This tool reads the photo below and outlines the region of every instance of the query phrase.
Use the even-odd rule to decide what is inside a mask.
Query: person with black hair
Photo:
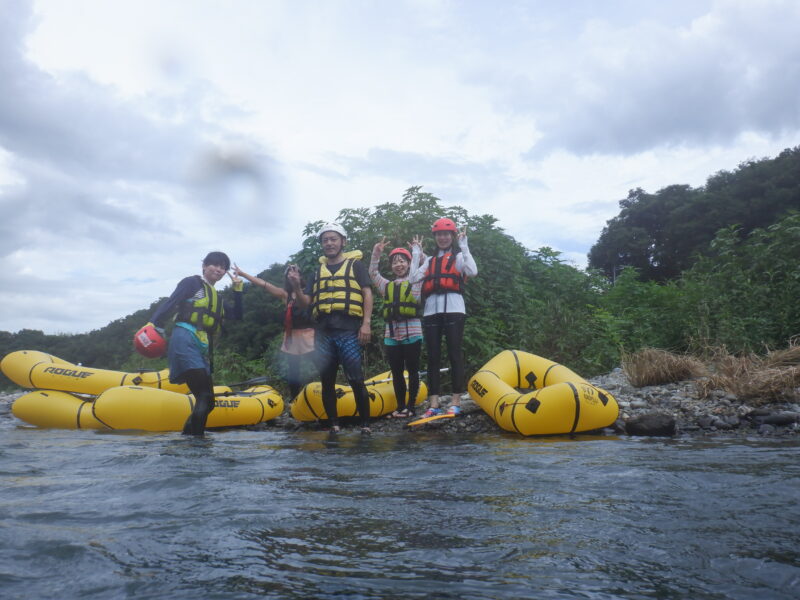
[[[408,280],[412,257],[411,251],[401,247],[393,249],[389,254],[390,267],[395,277],[392,281],[383,277],[378,270],[380,258],[386,246],[386,237],[375,244],[368,271],[373,283],[383,298],[383,317],[385,322],[384,337],[384,348],[391,371],[393,387],[398,408],[390,415],[394,418],[407,418],[415,415],[415,407],[419,386],[419,368],[422,340],[420,295],[422,282],[411,284]],[[408,387],[403,372],[408,371]]]
[[[282,300],[286,306],[284,317],[284,332],[281,351],[286,359],[287,370],[286,379],[289,386],[291,400],[296,398],[305,383],[301,375],[301,370],[303,359],[310,357],[314,350],[314,325],[307,307],[301,308],[296,305],[296,295],[289,279],[289,274],[295,272],[299,273],[298,265],[292,264],[288,265],[284,272],[284,286],[281,288],[259,277],[252,276],[242,270],[234,263],[234,274],[244,278],[254,285],[261,287],[268,293]],[[301,275],[300,275],[301,286],[305,284]]]
[[[242,280],[229,273],[230,261],[225,253],[216,251],[208,254],[202,262],[202,275],[189,276],[180,281],[170,297],[158,306],[149,322],[163,335],[165,322],[174,314],[176,322],[168,344],[169,379],[172,384],[186,383],[194,397],[194,407],[183,428],[183,434],[200,436],[204,434],[208,416],[214,407],[214,397],[212,373],[214,336],[220,332],[224,319],[242,319]],[[214,286],[226,273],[231,278],[234,292],[232,305],[224,306]]]

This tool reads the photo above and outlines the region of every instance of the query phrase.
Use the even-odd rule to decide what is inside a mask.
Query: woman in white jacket
[[[460,232],[451,218],[440,218],[433,224],[432,229],[436,244],[435,256],[424,256],[421,247],[422,238],[416,236],[412,241],[412,272],[409,279],[412,283],[422,282],[422,295],[424,304],[422,324],[428,359],[429,408],[424,416],[434,416],[442,413],[439,404],[440,385],[441,341],[443,334],[446,338],[452,385],[452,397],[447,412],[456,415],[460,414],[460,401],[466,385],[462,344],[466,314],[463,287],[467,277],[474,277],[478,274],[477,266],[469,250],[466,225]]]

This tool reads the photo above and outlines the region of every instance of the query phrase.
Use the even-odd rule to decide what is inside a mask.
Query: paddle
[[[386,382],[392,381],[393,379],[392,377],[388,377],[388,378],[380,380],[373,380],[365,381],[365,385],[373,385]],[[427,371],[420,371],[419,373],[420,377],[427,375]],[[442,368],[439,372],[444,372],[449,371],[449,368]]]
[[[244,381],[235,383],[227,384],[229,388],[230,387],[250,386],[258,384],[267,383],[269,380],[267,376],[259,376]]]

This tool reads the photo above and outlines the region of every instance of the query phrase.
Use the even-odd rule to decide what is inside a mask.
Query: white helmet
[[[337,223],[325,223],[322,227],[318,232],[318,239],[319,241],[324,233],[332,231],[340,234],[343,238],[347,239],[347,232],[342,226]]]

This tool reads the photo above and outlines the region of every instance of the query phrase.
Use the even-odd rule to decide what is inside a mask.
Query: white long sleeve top
[[[463,295],[455,292],[430,294],[425,300],[423,316],[428,316],[443,313],[466,313]],[[478,273],[477,266],[469,250],[467,237],[459,239],[460,252],[456,255],[455,269],[465,277],[475,277]],[[415,244],[412,248],[412,264],[409,282],[415,283],[423,280],[428,269],[429,264],[432,257],[423,254],[420,246]],[[446,251],[438,250],[437,256],[445,255]],[[420,265],[420,257],[424,258]]]

